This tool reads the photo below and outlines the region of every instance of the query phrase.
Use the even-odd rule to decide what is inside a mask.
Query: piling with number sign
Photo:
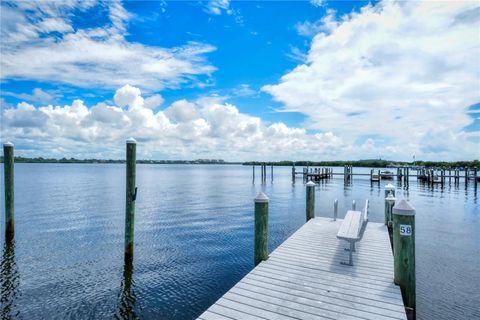
[[[4,159],[4,176],[5,198],[5,235],[7,239],[12,239],[14,236],[14,146],[12,142],[8,142],[3,145]]]
[[[268,259],[268,210],[269,198],[261,191],[254,200],[255,205],[254,246],[254,261],[256,267],[260,262]]]
[[[125,260],[133,258],[134,246],[134,229],[135,207],[135,202],[137,194],[136,181],[136,140],[130,137],[126,142],[126,199],[125,222]]]
[[[315,186],[316,184],[312,181],[311,181],[306,184],[306,221],[308,221],[313,218],[315,217]]]
[[[414,310],[416,306],[416,288],[415,265],[415,210],[406,200],[402,200],[393,207],[393,236],[394,258],[394,280],[395,284],[399,285],[402,291],[405,306]]]

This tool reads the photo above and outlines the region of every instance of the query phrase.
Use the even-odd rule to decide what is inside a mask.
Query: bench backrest
[[[365,223],[368,222],[368,217],[369,205],[369,201],[370,200],[366,199],[364,208],[363,213],[363,219]]]
[[[368,221],[368,204],[369,206],[368,198],[365,202],[365,208],[364,206],[363,211],[360,215],[360,222],[358,225],[358,233],[356,233],[360,236],[362,236]]]

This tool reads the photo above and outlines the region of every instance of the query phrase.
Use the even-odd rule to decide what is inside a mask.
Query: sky
[[[227,161],[330,160],[384,159],[399,160],[471,160],[480,158],[480,3],[476,1],[230,1],[67,1],[0,1],[0,88],[1,142],[14,142],[16,155],[30,157],[123,159],[125,152],[125,140],[133,136],[137,142],[138,159],[223,159]]]

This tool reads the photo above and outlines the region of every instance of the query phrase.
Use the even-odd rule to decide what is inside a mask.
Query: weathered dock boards
[[[336,238],[342,220],[333,221],[327,218],[314,218],[304,225],[272,253],[267,261],[263,261],[198,318],[203,320],[216,319],[369,319],[406,319],[404,307],[399,287],[393,283],[393,260],[387,228],[383,224],[368,222],[362,241],[357,243],[357,251],[354,255],[353,266],[340,265],[340,261],[348,261],[347,243]]]

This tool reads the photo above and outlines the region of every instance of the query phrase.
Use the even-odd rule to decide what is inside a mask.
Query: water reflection
[[[118,311],[114,318],[118,319],[140,319],[135,310],[136,299],[135,288],[135,283],[133,280],[133,259],[126,257],[124,265],[123,277],[121,285],[121,289],[119,297],[119,302]]]
[[[15,310],[15,302],[18,296],[20,295],[18,290],[20,279],[15,258],[15,241],[12,239],[7,239],[4,245],[1,264],[0,267],[1,274],[0,285],[0,301],[1,319],[14,319],[20,317],[20,311]]]

